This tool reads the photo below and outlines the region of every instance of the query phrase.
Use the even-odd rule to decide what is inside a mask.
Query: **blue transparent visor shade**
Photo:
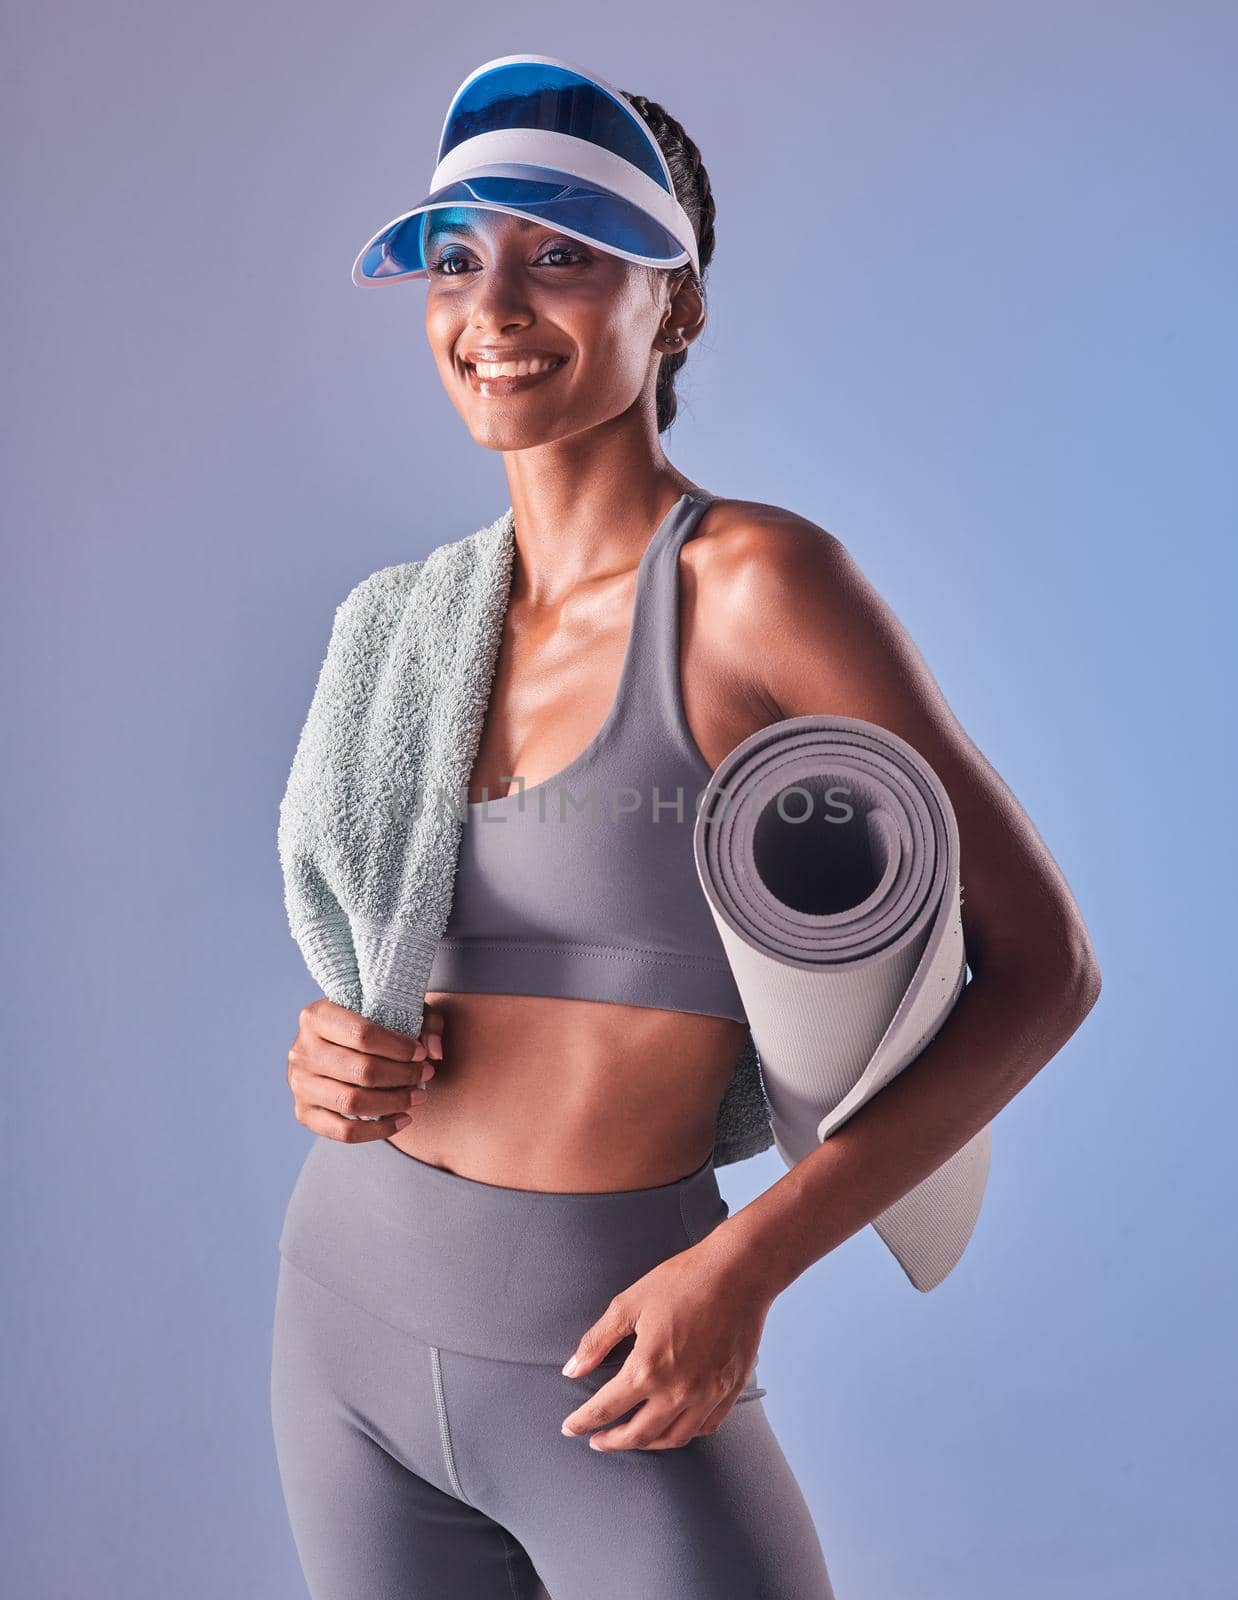
[[[498,129],[524,128],[558,132],[592,143],[635,165],[662,188],[670,190],[652,134],[631,106],[564,64],[522,60],[507,63],[480,74],[459,91],[450,108],[439,149],[438,160],[466,139]]]
[[[377,279],[427,271],[421,245],[425,214],[432,209],[477,204],[521,214],[581,236],[605,250],[645,258],[654,264],[677,261],[685,256],[681,245],[648,213],[619,196],[568,175],[554,175],[550,178],[478,177],[454,183],[431,193],[413,212],[374,241],[361,260],[364,276]]]

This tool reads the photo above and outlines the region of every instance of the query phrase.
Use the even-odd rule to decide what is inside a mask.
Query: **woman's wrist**
[[[701,1248],[708,1248],[713,1259],[715,1273],[726,1281],[733,1292],[769,1306],[787,1285],[782,1279],[770,1254],[736,1217],[728,1217],[715,1227],[701,1244]]]

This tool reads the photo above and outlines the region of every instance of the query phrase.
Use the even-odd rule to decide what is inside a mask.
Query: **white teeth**
[[[515,362],[475,362],[475,371],[480,378],[516,377],[546,370],[561,364],[557,358],[534,358]]]

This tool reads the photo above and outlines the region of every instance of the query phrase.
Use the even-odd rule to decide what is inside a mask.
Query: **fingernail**
[[[443,1055],[442,1045],[442,1041],[436,1036],[431,1036],[428,1047],[430,1056],[434,1059],[441,1060]]]
[[[578,1358],[574,1355],[565,1365],[562,1370],[564,1375],[571,1376],[575,1374],[578,1364]]]
[[[436,1070],[433,1065],[427,1064],[421,1075],[421,1082],[425,1082],[429,1079],[434,1076]]]
[[[562,1424],[561,1431],[564,1435],[571,1436],[575,1434],[575,1429],[566,1421]]]
[[[410,1115],[401,1115],[395,1119],[394,1126],[396,1130],[401,1129],[411,1123],[413,1119]]]

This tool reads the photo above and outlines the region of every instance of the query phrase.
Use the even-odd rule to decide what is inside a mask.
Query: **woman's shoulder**
[[[416,583],[425,559],[385,565],[359,580],[347,593],[337,607],[337,619],[355,625],[377,621],[399,609]]]
[[[499,556],[510,516],[510,507],[494,521],[468,534],[440,542],[423,557],[387,565],[372,572],[358,581],[339,604],[336,612],[342,620],[355,626],[372,627],[391,623],[399,616],[427,568],[435,569],[439,579],[446,583],[471,581],[466,575],[483,567],[487,572]]]
[[[713,497],[701,521],[700,529],[726,536],[742,535],[745,531],[757,539],[791,538],[810,539],[833,538],[827,530],[792,510],[770,503],[723,497]]]
[[[764,614],[768,624],[770,609],[803,592],[805,585],[816,591],[846,562],[846,550],[835,534],[794,511],[764,502],[719,498],[712,501],[690,539],[682,547],[713,615]]]
[[[700,522],[701,537],[684,541],[685,561],[691,563],[695,592],[696,637],[719,659],[746,663],[754,698],[783,707],[808,703],[862,716],[867,684],[908,670],[915,651],[905,630],[843,542],[827,529],[788,509],[760,502],[727,500],[714,503]]]
[[[700,564],[703,573],[713,571],[717,577],[763,576],[768,580],[794,580],[808,566],[817,566],[837,555],[844,547],[833,533],[802,515],[776,504],[719,497],[711,502],[685,549],[692,549],[692,559]]]

